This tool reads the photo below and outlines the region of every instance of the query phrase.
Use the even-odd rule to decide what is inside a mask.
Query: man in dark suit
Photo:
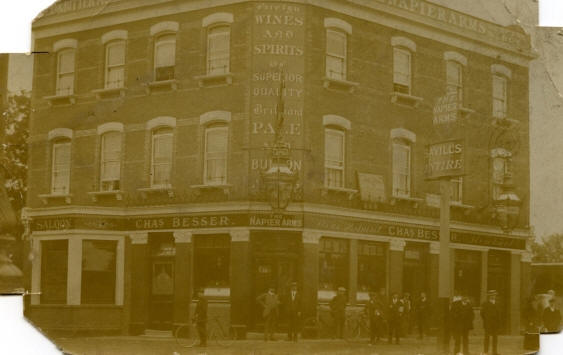
[[[344,334],[345,312],[347,303],[346,290],[344,287],[339,287],[336,296],[334,296],[330,303],[330,307],[335,324],[335,334],[337,338],[344,339]]]
[[[379,342],[380,330],[382,328],[383,320],[383,305],[379,300],[375,292],[370,292],[370,298],[365,307],[365,312],[369,319],[370,323],[370,345],[374,345],[378,340]]]
[[[200,341],[199,346],[203,347],[207,346],[207,320],[208,302],[204,295],[204,291],[200,288],[197,293],[198,300],[194,314],[196,326],[199,335]]]
[[[389,336],[388,341],[390,345],[394,336],[396,344],[399,344],[400,340],[400,336],[401,326],[402,321],[404,312],[404,306],[402,300],[400,300],[398,294],[394,293],[390,302],[388,306],[388,318]]]
[[[294,282],[291,284],[291,288],[286,301],[286,307],[288,314],[288,341],[298,342],[299,324],[301,316],[301,295],[297,288],[297,283]]]
[[[419,339],[423,339],[424,334],[427,333],[427,329],[428,319],[430,316],[430,304],[425,292],[422,292],[417,300],[416,300],[414,308],[419,335]]]
[[[492,355],[498,355],[497,349],[498,335],[502,321],[500,308],[496,299],[497,294],[495,290],[490,290],[488,293],[488,300],[481,305],[481,316],[483,321],[484,333],[484,353],[488,355],[490,340],[492,338]]]
[[[559,332],[561,323],[561,317],[560,310],[556,308],[555,303],[555,299],[551,298],[549,301],[549,306],[545,308],[543,312],[543,316],[542,318],[545,332]]]
[[[451,321],[450,325],[453,333],[455,343],[454,344],[454,354],[458,354],[460,350],[460,344],[462,344],[463,350],[463,354],[469,354],[468,337],[469,332],[473,327],[474,314],[468,297],[462,297],[456,296],[452,304],[450,317]]]
[[[257,302],[263,307],[264,329],[264,340],[274,340],[274,336],[278,315],[279,305],[280,303],[278,295],[275,292],[274,288],[269,288],[267,292],[257,297]]]

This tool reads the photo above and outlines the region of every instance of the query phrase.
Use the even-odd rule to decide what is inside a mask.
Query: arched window
[[[326,31],[326,75],[328,78],[340,80],[346,80],[347,68],[347,34],[339,29],[329,28]]]
[[[393,168],[393,196],[398,197],[410,197],[411,193],[411,146],[408,141],[401,139],[397,139],[393,141],[393,160],[392,164]]]
[[[228,143],[228,127],[224,124],[216,124],[205,127],[204,167],[204,184],[209,185],[223,185],[227,183],[227,165]]]
[[[507,110],[508,88],[508,80],[510,80],[512,75],[511,71],[506,67],[502,65],[498,64],[491,65],[492,79],[492,111],[493,117],[498,118],[506,118],[507,114]]]
[[[334,188],[343,188],[345,185],[345,141],[346,135],[344,130],[336,128],[328,127],[325,130],[325,187]]]
[[[209,27],[207,37],[207,74],[211,75],[220,74],[225,74],[230,72],[230,26],[226,25],[218,25],[218,26]]]
[[[101,137],[100,168],[100,187],[101,191],[116,191],[120,189],[121,161],[121,132],[115,131],[105,132]]]
[[[449,59],[446,63],[446,91],[448,94],[455,93],[459,102],[463,102],[463,69],[462,65],[458,62]]]
[[[56,95],[61,96],[68,95],[72,95],[74,92],[75,70],[75,48],[65,48],[60,50],[57,54],[57,70],[56,91]]]
[[[155,81],[174,80],[176,48],[176,35],[173,33],[165,33],[158,36],[155,41],[154,52],[154,63]]]
[[[52,146],[52,165],[51,188],[51,193],[54,195],[67,195],[70,191],[70,178],[71,154],[70,156],[71,148],[71,140],[67,138],[60,138],[53,141]]]
[[[152,137],[151,166],[150,177],[151,187],[166,187],[170,186],[173,151],[173,131],[171,127],[160,127],[152,130]]]
[[[416,46],[414,42],[406,38],[400,37],[393,37],[391,41],[393,48],[393,76],[394,92],[410,95],[412,90],[412,53],[416,52]]]
[[[109,42],[106,46],[105,71],[105,77],[104,88],[122,88],[124,85],[125,63],[125,54],[126,46],[124,40],[117,40]]]

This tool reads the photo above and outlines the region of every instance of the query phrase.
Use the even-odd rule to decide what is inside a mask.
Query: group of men
[[[262,314],[264,321],[264,341],[274,340],[274,335],[276,328],[279,315],[280,305],[284,305],[284,309],[286,313],[288,322],[288,340],[295,342],[298,342],[299,324],[301,316],[301,296],[296,284],[294,281],[291,285],[289,292],[283,300],[276,294],[274,288],[269,288],[267,292],[257,297],[257,301],[262,307]]]

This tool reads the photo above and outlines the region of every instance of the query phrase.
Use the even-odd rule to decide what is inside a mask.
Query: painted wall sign
[[[358,184],[362,201],[375,202],[381,202],[386,200],[384,179],[383,176],[379,175],[363,173],[357,172]]]
[[[475,234],[460,232],[452,232],[450,238],[451,242],[456,242],[456,243],[477,245],[482,246],[526,250],[526,241],[523,239],[514,238],[506,236],[499,236],[489,235]]]
[[[60,14],[82,10],[91,8],[104,6],[115,0],[68,0],[64,1],[61,1],[55,4],[54,4],[45,11],[45,15],[51,15]]]
[[[511,30],[490,22],[485,21],[473,16],[467,15],[445,7],[422,0],[375,0],[379,3],[394,8],[403,10],[417,15],[435,20],[442,24],[449,25],[458,29],[481,36],[485,40],[495,40],[510,46],[521,50],[530,48],[528,38],[525,34]]]
[[[464,157],[465,145],[463,139],[457,139],[428,145],[426,148],[426,156],[425,173],[426,179],[434,179],[464,175],[465,162]]]
[[[433,124],[437,126],[445,124],[455,123],[458,118],[459,106],[458,95],[455,91],[454,93],[449,93],[444,96],[438,98],[433,109]]]
[[[251,214],[249,217],[249,226],[258,227],[268,227],[291,228],[303,228],[303,215],[273,214]]]

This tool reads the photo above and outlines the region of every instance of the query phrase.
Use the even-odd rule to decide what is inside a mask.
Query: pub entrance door
[[[279,315],[277,332],[287,330],[287,315],[284,306],[284,301],[288,296],[292,282],[299,282],[300,257],[302,250],[301,236],[300,233],[267,231],[269,232],[257,232],[252,235],[253,261],[253,297],[251,301],[252,307],[252,313],[250,319],[250,328],[259,331],[263,331],[264,321],[261,305],[256,300],[257,297],[268,291],[268,288],[273,287],[280,299]]]
[[[151,284],[149,302],[149,329],[158,330],[172,330],[173,312],[174,276],[174,267],[175,249],[173,237],[165,234],[159,234],[154,236],[150,242],[151,256],[151,267],[150,271],[151,279]]]

